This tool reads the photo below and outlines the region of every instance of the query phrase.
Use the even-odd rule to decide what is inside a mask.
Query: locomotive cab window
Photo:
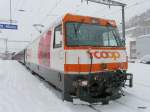
[[[106,47],[121,47],[123,46],[121,40],[120,36],[118,32],[117,27],[109,26],[104,26],[96,24],[83,23],[75,22],[69,22],[65,24],[67,29],[66,36],[67,46],[87,46]]]
[[[60,25],[56,27],[54,31],[54,41],[53,46],[54,48],[58,48],[62,47],[62,39],[63,41],[62,36],[62,26]]]

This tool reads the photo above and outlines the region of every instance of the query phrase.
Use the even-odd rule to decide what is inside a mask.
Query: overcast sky
[[[12,19],[17,21],[17,23],[13,23],[18,25],[18,30],[5,30],[0,29],[1,33],[0,34],[0,38],[7,38],[10,40],[24,40],[31,41],[36,38],[39,34],[39,33],[33,26],[33,24],[40,24],[44,25],[44,28],[41,28],[43,31],[55,20],[59,18],[68,12],[69,13],[85,15],[106,18],[111,19],[115,19],[119,25],[121,22],[121,12],[120,8],[116,7],[112,7],[110,8],[107,6],[105,6],[89,2],[89,5],[85,2],[81,3],[81,0],[11,0],[12,4]],[[126,10],[126,21],[130,19],[132,17],[136,15],[138,15],[147,10],[150,6],[150,0],[116,0],[127,4]],[[10,0],[0,0],[0,23],[7,23],[2,21],[4,20],[9,20],[10,18]]]

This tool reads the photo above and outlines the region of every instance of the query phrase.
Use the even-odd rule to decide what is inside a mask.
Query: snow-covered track
[[[59,92],[52,87],[46,82],[42,80],[35,75],[32,75],[24,66],[19,63],[15,61],[6,61],[0,60],[0,112],[54,112],[106,112],[150,112],[150,96],[149,98],[150,91],[149,87],[148,87],[144,85],[149,85],[150,75],[150,67],[146,65],[140,64],[131,64],[129,65],[130,73],[131,71],[134,75],[134,87],[130,89],[125,89],[125,94],[122,98],[115,101],[111,101],[108,105],[95,104],[87,105],[74,105],[73,103],[67,102],[62,101],[58,96]],[[142,74],[141,76],[141,72],[145,73],[144,75]],[[135,83],[143,84],[139,85]]]

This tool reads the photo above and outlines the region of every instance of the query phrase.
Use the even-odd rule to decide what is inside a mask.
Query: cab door
[[[63,36],[62,29],[62,25],[59,25],[55,27],[54,30],[54,35],[53,44],[52,55],[52,59],[51,68],[55,71],[56,79],[57,77],[56,81],[58,82],[57,86],[59,87],[62,86],[61,82],[62,78],[61,73],[63,73],[64,69],[64,56],[63,41]]]

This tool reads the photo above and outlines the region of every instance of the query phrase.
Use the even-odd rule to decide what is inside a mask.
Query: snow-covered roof
[[[138,27],[131,27],[129,28],[128,28],[124,31],[130,31],[136,29]]]
[[[141,35],[138,37],[136,38],[146,38],[144,37],[149,38],[150,38],[150,34],[145,34],[147,35]]]

